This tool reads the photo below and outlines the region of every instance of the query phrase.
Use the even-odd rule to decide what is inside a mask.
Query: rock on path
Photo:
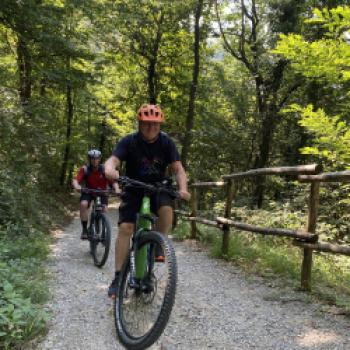
[[[320,312],[320,305],[302,302],[303,294],[297,293],[293,296],[273,297],[278,291],[267,286],[262,280],[248,281],[238,268],[217,260],[212,259],[194,243],[174,243],[177,255],[179,277],[176,301],[171,318],[162,337],[151,349],[184,349],[224,349],[243,350],[247,349],[320,350],[350,350],[350,320],[340,315],[334,315]],[[49,267],[53,275],[51,283],[52,299],[47,306],[52,313],[48,334],[37,347],[38,350],[110,350],[123,349],[116,339],[112,309],[112,302],[107,297],[106,291],[113,273],[113,249],[105,267],[101,269],[95,267],[88,252],[88,243],[80,240],[80,222],[78,217],[61,233],[53,247]],[[116,206],[112,206],[109,213],[112,223],[113,232],[117,231],[117,213]]]

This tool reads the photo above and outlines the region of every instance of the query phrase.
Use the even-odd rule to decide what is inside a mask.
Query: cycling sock
[[[81,221],[82,226],[84,231],[87,230],[87,221]]]

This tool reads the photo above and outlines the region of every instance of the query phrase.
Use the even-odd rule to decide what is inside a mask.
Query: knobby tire
[[[94,261],[95,266],[99,267],[99,268],[103,267],[108,257],[110,248],[111,238],[111,226],[109,221],[105,213],[99,213],[95,218],[94,223],[96,232],[99,236],[101,234],[97,229],[99,226],[99,221],[97,220],[101,220],[101,228],[105,231],[102,233],[103,237],[103,242],[100,242],[92,241],[91,247],[93,249],[91,250]],[[102,245],[102,243],[104,247],[104,251],[102,257],[97,256],[97,249],[98,245]]]
[[[130,252],[120,275],[117,296],[114,303],[114,312],[117,335],[120,341],[127,349],[134,350],[139,350],[147,348],[157,341],[165,328],[170,316],[172,308],[174,304],[175,298],[177,279],[177,268],[175,251],[169,239],[165,237],[160,233],[155,231],[147,231],[142,234],[137,244],[140,249],[145,245],[152,245],[159,244],[162,248],[165,258],[165,263],[155,263],[155,267],[158,264],[166,264],[161,268],[167,270],[166,287],[161,289],[165,290],[159,313],[150,329],[144,334],[138,335],[130,334],[127,328],[127,322],[123,316],[125,306],[123,304],[127,303],[126,290],[130,272]],[[142,306],[135,309],[135,313],[139,312],[140,317],[143,315]],[[153,307],[153,300],[149,305]],[[158,305],[154,302],[155,307]],[[154,267],[155,271],[158,268]]]

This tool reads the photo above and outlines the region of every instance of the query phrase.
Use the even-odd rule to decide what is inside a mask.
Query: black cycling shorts
[[[136,218],[139,211],[142,203],[143,193],[133,192],[124,192],[121,197],[122,201],[119,208],[119,220],[118,224],[125,223],[136,223]],[[151,212],[157,214],[160,207],[167,206],[174,207],[174,202],[172,198],[169,194],[164,193],[160,193],[151,195]]]
[[[94,198],[96,196],[92,193],[82,193],[80,197],[80,202],[84,200],[88,201],[89,205],[89,207],[91,202]],[[108,204],[108,196],[101,196],[101,202],[102,204],[107,206]]]

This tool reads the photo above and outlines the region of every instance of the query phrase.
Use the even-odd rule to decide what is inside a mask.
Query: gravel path
[[[175,243],[178,262],[179,277],[176,301],[170,321],[163,336],[152,349],[172,350],[177,349],[274,349],[289,350],[293,349],[318,350],[350,349],[349,320],[340,315],[320,312],[320,305],[303,302],[304,294],[292,292],[286,294],[268,286],[258,278],[249,282],[237,267],[212,259],[194,243]],[[80,220],[76,217],[72,223],[62,232],[58,234],[58,240],[52,248],[52,258],[50,262],[50,268],[54,275],[52,282],[53,299],[48,306],[53,315],[46,338],[38,345],[37,350],[98,350],[122,349],[116,338],[113,324],[112,303],[107,297],[106,293],[113,270],[113,251],[104,269],[96,269],[88,252],[88,243],[80,241]],[[117,228],[117,212],[115,206],[109,209],[114,233]]]

